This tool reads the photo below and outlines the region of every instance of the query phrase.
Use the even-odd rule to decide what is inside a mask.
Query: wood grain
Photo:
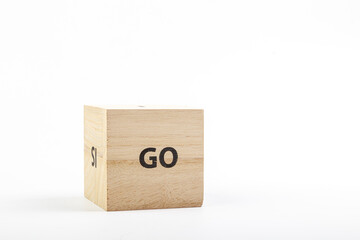
[[[84,194],[86,198],[98,205],[107,211],[107,180],[106,147],[106,110],[100,108],[85,106],[84,109]],[[93,161],[91,153],[91,148],[94,146],[97,150],[97,166],[96,168],[91,165]]]
[[[93,124],[88,123],[85,127],[85,132],[90,128],[95,128],[86,135],[95,137],[85,137],[85,154],[91,156],[86,151],[90,151],[92,145],[102,144],[102,156],[106,166],[106,173],[95,175],[88,168],[92,166],[89,161],[85,159],[85,175],[90,175],[84,180],[99,176],[104,179],[99,182],[106,183],[106,191],[91,191],[101,195],[106,194],[105,208],[98,200],[104,197],[98,197],[97,203],[93,198],[87,197],[103,208],[110,211],[120,210],[164,208],[189,207],[198,207],[202,205],[203,199],[203,170],[204,122],[202,109],[162,108],[115,107],[93,107],[87,106],[85,110],[85,115],[89,114]],[[177,164],[170,168],[163,167],[159,162],[159,153],[166,147],[171,147],[177,150],[178,158]],[[149,156],[156,156],[158,159],[156,168],[145,168],[139,162],[139,156],[141,151],[148,147],[156,148],[156,152],[152,152],[145,155],[145,161],[149,161]],[[172,162],[172,154],[168,152],[165,156],[165,162]],[[93,144],[87,143],[86,138],[89,140],[102,139]],[[93,171],[101,171],[99,167]],[[105,119],[105,124],[101,121]],[[93,184],[90,186],[98,186]]]

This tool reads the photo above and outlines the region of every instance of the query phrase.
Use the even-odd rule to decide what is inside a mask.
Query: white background
[[[1,0],[0,8],[0,239],[278,239],[360,239],[360,3],[356,1],[186,1],[99,0],[35,1]],[[187,105],[205,108],[205,195],[203,208],[110,212],[105,212],[83,197],[83,104],[134,104]]]

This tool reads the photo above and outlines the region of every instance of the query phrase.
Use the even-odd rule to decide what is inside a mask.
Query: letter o
[[[160,152],[159,159],[162,166],[166,168],[170,168],[174,166],[177,163],[178,157],[177,151],[173,148],[171,147],[167,147],[165,148]],[[167,151],[168,151],[172,152],[173,156],[173,159],[171,163],[169,164],[166,163],[164,159],[164,156]]]

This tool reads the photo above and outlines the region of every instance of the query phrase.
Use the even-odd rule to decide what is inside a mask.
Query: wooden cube
[[[203,200],[203,169],[204,117],[202,109],[197,109],[173,107],[152,107],[136,106],[132,107],[120,106],[84,106],[84,196],[107,211],[145,209],[191,207],[201,207]]]

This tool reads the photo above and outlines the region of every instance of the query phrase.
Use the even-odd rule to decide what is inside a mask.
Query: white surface
[[[357,1],[95,1],[0,1],[0,146],[1,151],[0,180],[0,239],[143,239],[360,239],[360,233],[360,93],[360,5]],[[83,179],[83,104],[100,104],[173,105],[201,106],[205,108],[205,200],[202,208],[117,212],[105,213],[82,197]]]

